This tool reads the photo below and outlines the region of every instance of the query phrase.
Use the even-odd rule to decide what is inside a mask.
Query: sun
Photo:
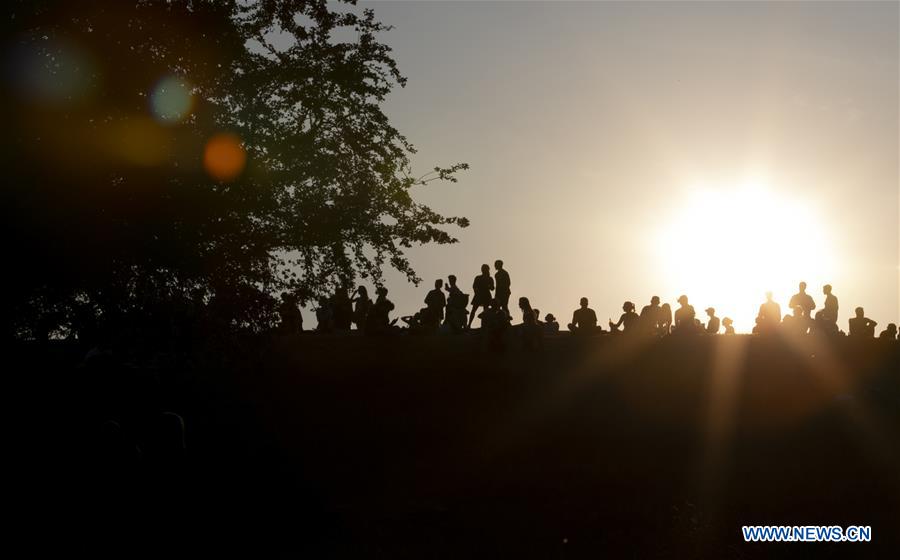
[[[719,317],[732,317],[738,332],[750,332],[759,306],[765,299],[765,292],[772,291],[784,314],[788,314],[787,303],[800,281],[806,281],[813,296],[829,281],[833,271],[832,244],[827,235],[823,217],[817,210],[815,201],[795,199],[760,184],[746,184],[735,188],[697,188],[686,194],[682,207],[675,210],[656,235],[654,246],[658,253],[656,262],[664,263],[666,291],[672,302],[682,293],[688,295],[700,318],[705,318],[704,309],[714,307]]]

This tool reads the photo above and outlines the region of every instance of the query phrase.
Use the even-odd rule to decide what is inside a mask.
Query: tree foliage
[[[418,281],[403,250],[415,244],[456,242],[446,226],[466,227],[466,218],[446,217],[413,200],[412,188],[435,181],[452,181],[465,164],[437,167],[423,177],[414,174],[409,161],[414,148],[390,123],[380,106],[394,86],[406,83],[381,36],[389,29],[352,0],[340,4],[321,0],[136,0],[117,2],[91,0],[75,2],[13,2],[5,29],[3,99],[8,127],[4,140],[3,241],[12,268],[3,280],[12,299],[6,327],[19,337],[102,322],[108,325],[153,313],[176,302],[201,300],[222,312],[230,324],[262,329],[272,320],[273,296],[290,289],[306,300],[361,277],[379,283],[387,265]],[[229,133],[247,156],[238,176],[224,180],[203,166],[207,144],[217,133]],[[165,77],[187,92],[190,110],[166,102],[173,89],[160,89]]]

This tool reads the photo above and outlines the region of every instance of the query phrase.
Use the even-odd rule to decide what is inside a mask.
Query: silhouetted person
[[[815,304],[812,297],[806,292],[807,284],[804,282],[799,282],[799,291],[790,298],[789,302],[789,306],[792,310],[799,307],[801,311],[800,315],[805,318],[809,318],[812,316],[812,312],[815,308]]]
[[[831,285],[826,284],[823,288],[823,292],[825,295],[825,300],[823,308],[815,314],[815,320],[812,326],[819,332],[831,335],[836,335],[839,331],[837,324],[839,307],[837,297],[833,295]]]
[[[443,292],[443,279],[437,279],[434,283],[434,289],[429,291],[424,301],[427,311],[422,321],[424,326],[436,328],[443,319],[444,313],[444,308],[446,304],[446,298]]]
[[[640,312],[641,327],[645,334],[657,334],[659,331],[660,317],[661,319],[660,297],[653,295],[650,304],[644,306]]]
[[[662,335],[666,335],[670,333],[673,321],[673,314],[669,303],[665,303],[660,306],[658,329],[657,327],[657,334]]]
[[[674,325],[673,332],[686,333],[695,332],[695,321],[696,315],[693,306],[688,303],[688,297],[682,294],[677,300],[680,306],[674,313]]]
[[[572,322],[568,325],[568,329],[574,333],[579,334],[591,334],[597,330],[597,317],[595,311],[588,307],[589,299],[583,296],[580,300],[580,307],[574,311]]]
[[[362,331],[365,329],[366,321],[372,305],[372,302],[368,295],[367,289],[363,286],[359,286],[357,289],[357,294],[352,300],[354,304],[353,322],[356,326],[357,330]]]
[[[353,316],[353,307],[346,288],[342,286],[336,289],[332,302],[333,308],[333,323],[336,330],[346,331],[350,330]]]
[[[882,331],[879,335],[879,339],[884,339],[893,340],[897,339],[898,329],[897,325],[894,323],[889,323],[886,329]]]
[[[316,311],[317,324],[316,331],[324,333],[332,332],[333,328],[333,310],[332,303],[328,297],[321,297],[319,301]]]
[[[297,296],[286,292],[281,294],[281,302],[278,310],[280,318],[280,329],[283,334],[293,334],[303,331],[303,324],[302,315],[298,305]]]
[[[637,330],[640,318],[636,312],[634,303],[627,301],[623,304],[623,313],[615,324],[610,319],[608,322],[611,332],[618,332],[619,328],[621,327],[625,333],[634,334]]]
[[[864,311],[863,307],[857,307],[855,310],[856,317],[849,319],[849,336],[864,338],[874,338],[874,330],[877,323],[874,321],[865,317]]]
[[[468,296],[461,292],[457,285],[457,279],[455,275],[448,275],[448,284],[446,287],[447,294],[445,326],[452,332],[458,332],[462,330],[466,327],[466,320],[467,314],[466,310],[468,303]]]
[[[499,308],[509,315],[508,304],[509,298],[511,294],[511,282],[508,272],[504,269],[503,260],[497,260],[494,262],[496,271],[494,276],[495,282],[495,298]]]
[[[550,335],[558,334],[559,330],[559,324],[553,314],[547,314],[544,319],[543,328],[544,333]]]
[[[708,317],[708,321],[706,327],[706,334],[717,334],[720,329],[720,319],[716,317],[714,308],[710,307],[705,310]]]
[[[764,334],[774,332],[778,327],[782,319],[780,305],[773,300],[773,295],[770,291],[766,293],[766,301],[760,306],[757,318],[758,332]]]
[[[722,321],[725,330],[723,334],[730,335],[734,335],[735,331],[733,325],[733,321],[730,317],[725,317]]]
[[[541,332],[537,324],[537,320],[534,312],[527,297],[519,297],[518,304],[522,314],[522,330],[523,344],[526,349],[532,349],[540,345],[541,339]]]
[[[481,274],[475,277],[473,284],[473,296],[472,307],[468,322],[468,327],[471,327],[471,325],[477,315],[477,310],[480,308],[486,309],[489,305],[493,298],[492,292],[494,289],[494,280],[490,273],[490,266],[484,263],[481,268]]]
[[[805,334],[808,327],[808,320],[806,316],[804,316],[805,310],[799,305],[792,307],[792,315],[785,315],[782,321],[781,327],[784,332],[799,334]]]
[[[488,350],[498,352],[504,350],[504,339],[505,333],[510,323],[508,314],[500,309],[493,299],[479,316],[482,326],[481,330]]]
[[[367,322],[367,334],[384,334],[390,331],[391,323],[389,316],[390,312],[394,310],[394,304],[387,298],[388,290],[384,287],[378,287],[376,290],[377,297],[370,311]]]

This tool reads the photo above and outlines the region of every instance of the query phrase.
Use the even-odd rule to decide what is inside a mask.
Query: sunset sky
[[[459,232],[457,246],[416,248],[409,253],[424,282],[418,289],[389,274],[391,297],[403,315],[417,310],[434,279],[455,272],[467,292],[481,265],[502,257],[512,277],[513,301],[523,294],[543,313],[553,312],[564,326],[581,296],[588,296],[601,321],[618,317],[625,299],[644,306],[655,293],[673,305],[679,294],[687,293],[701,318],[708,305],[733,318],[739,331],[748,331],[766,290],[772,290],[784,309],[802,279],[821,308],[821,285],[830,282],[841,303],[839,326],[845,330],[853,308],[860,304],[881,327],[898,320],[898,109],[899,15],[897,2],[715,2],[378,2],[362,2],[395,29],[384,36],[409,84],[390,95],[386,108],[394,123],[419,150],[413,161],[423,173],[434,165],[465,161],[471,165],[458,184],[419,188],[414,195],[444,214],[469,216],[472,226]]]

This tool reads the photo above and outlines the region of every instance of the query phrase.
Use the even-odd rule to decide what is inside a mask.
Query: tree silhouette
[[[5,25],[3,103],[7,131],[4,136],[3,245],[12,269],[5,277],[7,333],[20,337],[43,336],[54,330],[85,329],[144,320],[191,301],[214,307],[232,327],[265,328],[274,319],[276,293],[288,289],[306,300],[361,277],[379,283],[386,265],[401,271],[410,281],[419,281],[403,250],[415,244],[456,242],[443,226],[468,226],[466,218],[442,216],[412,199],[411,188],[435,181],[453,181],[466,164],[438,167],[422,177],[413,174],[409,158],[415,148],[390,123],[380,105],[394,86],[406,84],[380,35],[389,29],[350,0],[341,5],[322,0],[192,1],[137,0],[112,2],[13,2]]]

